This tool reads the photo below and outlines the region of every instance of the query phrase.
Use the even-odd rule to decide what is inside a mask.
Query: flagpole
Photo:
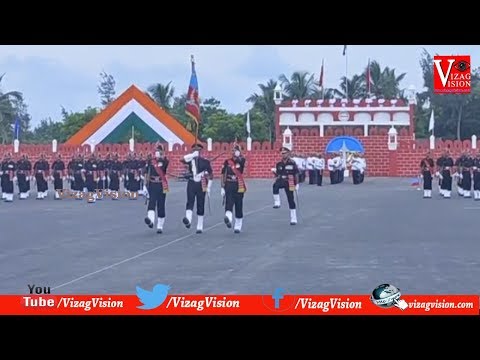
[[[346,99],[348,100],[348,65],[348,57],[347,46],[345,45],[345,79]]]
[[[321,72],[322,70],[321,76],[321,80],[322,84],[321,82],[322,92],[322,100],[324,100],[324,92],[325,94],[324,90],[325,86],[324,88],[324,60],[322,57],[322,67]]]

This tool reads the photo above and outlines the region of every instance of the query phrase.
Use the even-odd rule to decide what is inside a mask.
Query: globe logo
[[[400,298],[401,294],[400,290],[394,286],[389,284],[381,284],[374,289],[370,298],[373,304],[379,307],[385,308],[389,308],[395,306]]]

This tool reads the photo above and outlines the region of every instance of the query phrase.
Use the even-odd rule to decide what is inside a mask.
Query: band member
[[[480,150],[479,150],[476,155],[476,156],[473,160],[473,178],[474,198],[476,201],[480,200]]]
[[[313,158],[314,170],[316,174],[316,185],[318,186],[322,186],[323,180],[323,173],[325,169],[325,159],[324,159],[322,154],[318,154],[314,157]]]
[[[232,149],[232,157],[226,160],[225,161],[222,168],[221,189],[221,195],[224,199],[225,209],[225,215],[224,220],[227,227],[231,229],[233,220],[233,209],[235,206],[235,216],[234,233],[240,233],[242,228],[243,218],[243,201],[246,190],[246,185],[243,176],[245,165],[245,159],[241,154],[241,149],[239,145],[235,144]]]
[[[27,199],[30,186],[30,179],[32,167],[26,155],[23,155],[21,159],[17,163],[17,176],[19,192],[19,199]]]
[[[332,155],[327,161],[327,167],[329,172],[330,182],[331,185],[339,183],[338,182],[336,168],[334,157]]]
[[[190,228],[192,219],[194,204],[196,200],[197,210],[197,234],[203,233],[203,228],[205,208],[205,201],[206,195],[210,193],[213,177],[213,172],[211,166],[210,161],[202,157],[201,156],[202,145],[197,143],[192,145],[193,153],[185,155],[181,162],[189,165],[189,173],[190,175],[187,184],[187,195],[186,214],[182,221],[187,228]]]
[[[471,198],[472,180],[472,175],[473,159],[470,154],[469,151],[465,151],[462,161],[462,173],[461,171],[462,183],[463,197],[466,198]]]
[[[58,154],[57,158],[52,164],[52,172],[54,188],[55,193],[54,198],[55,200],[61,199],[61,195],[63,192],[63,183],[66,178],[67,173],[66,175],[65,163],[64,163],[60,154]]]
[[[365,160],[357,153],[354,153],[352,159],[352,163],[351,167],[352,171],[352,175],[353,185],[357,185],[362,183],[364,178],[364,173],[366,166]]]
[[[33,169],[37,186],[37,199],[45,199],[48,195],[48,183],[49,173],[50,167],[48,162],[46,159],[44,154],[41,154],[40,158],[34,165]]]
[[[10,153],[7,153],[4,158],[1,168],[2,176],[2,183],[3,199],[7,202],[13,202],[14,190],[14,181],[16,181],[15,173],[16,169],[16,164],[12,157]]]
[[[442,179],[442,186],[444,190],[443,193],[444,198],[451,198],[452,184],[452,169],[454,165],[454,162],[447,149],[444,153],[443,158],[441,165],[441,171],[440,175]]]
[[[90,203],[95,203],[97,198],[96,190],[96,186],[98,181],[98,175],[97,162],[94,154],[91,154],[90,158],[86,161],[85,166],[85,186],[87,189],[88,195],[86,200]]]
[[[113,159],[111,162],[111,166],[109,170],[109,189],[111,193],[114,192],[112,193],[118,194],[120,187],[120,181],[122,180],[123,166],[122,162],[119,159],[119,158],[118,154],[114,154]],[[113,196],[112,199],[114,200],[118,199],[118,196]]]
[[[431,156],[431,152],[427,152],[426,157],[421,160],[420,165],[420,175],[423,179],[423,185],[424,193],[423,198],[432,198],[432,174],[434,170],[434,161]]]
[[[308,172],[309,184],[309,185],[313,185],[317,184],[317,180],[316,175],[317,177],[317,172],[314,166],[315,158],[315,154],[310,154],[306,159],[306,171]]]
[[[147,216],[144,220],[148,227],[153,228],[155,221],[155,208],[157,211],[157,233],[162,234],[166,215],[165,207],[166,197],[169,190],[167,178],[167,172],[169,161],[165,156],[164,147],[159,144],[156,149],[155,157],[146,164],[146,180],[149,198],[147,212]]]
[[[275,173],[276,177],[273,187],[274,208],[280,208],[281,203],[280,200],[279,190],[283,188],[286,194],[290,211],[290,225],[297,225],[296,206],[294,196],[294,192],[298,192],[299,186],[299,171],[295,162],[290,157],[290,150],[284,146],[281,149],[282,160],[276,164],[276,167],[271,170]]]

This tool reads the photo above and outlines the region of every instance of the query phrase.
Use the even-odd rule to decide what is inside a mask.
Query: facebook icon
[[[274,301],[274,307],[275,309],[279,309],[280,307],[280,300],[283,299],[283,296],[285,292],[283,289],[279,288],[276,288],[273,293],[272,298]]]

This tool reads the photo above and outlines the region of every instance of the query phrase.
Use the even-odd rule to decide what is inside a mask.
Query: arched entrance
[[[342,153],[343,162],[347,166],[347,159],[350,154],[355,152],[358,153],[365,153],[363,145],[357,138],[349,136],[339,136],[332,139],[327,145],[325,150],[326,154],[337,153]],[[349,171],[346,166],[344,172],[344,177],[349,177]]]

